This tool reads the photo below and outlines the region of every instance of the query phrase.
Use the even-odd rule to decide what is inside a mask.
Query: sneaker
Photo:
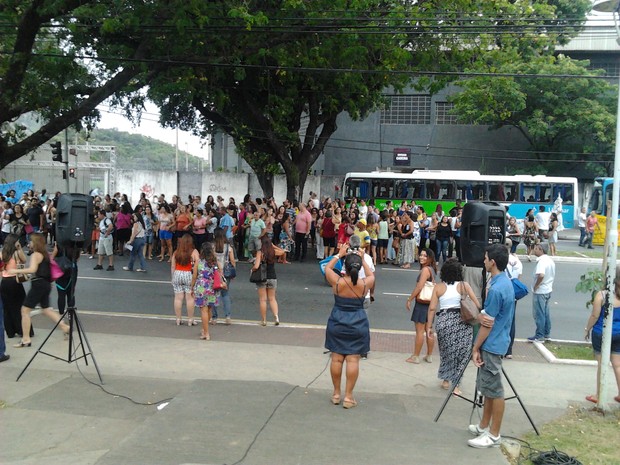
[[[133,270],[126,266],[123,266],[122,269],[126,271],[133,271]]]
[[[88,258],[90,259],[94,259],[95,257],[92,255],[91,254]]]
[[[231,325],[231,319],[230,317],[226,317],[225,322],[226,325]]]
[[[2,362],[6,361],[10,359],[10,355],[6,354],[5,354],[0,357],[0,362]]]
[[[147,271],[144,269],[139,268],[139,269],[134,270],[137,272],[141,272],[143,273]]]
[[[477,424],[470,424],[468,427],[468,431],[473,435],[475,436],[479,436],[484,433],[488,433],[489,429],[488,427],[486,428],[482,428]]]
[[[527,338],[527,341],[532,343],[535,342],[543,343],[544,345],[545,339],[541,338],[537,338],[534,336]]]
[[[482,434],[476,438],[468,440],[467,442],[470,447],[479,448],[484,448],[499,447],[501,444],[501,436],[495,437],[491,436],[491,434],[487,432]]]
[[[102,265],[97,265],[92,269],[97,270],[103,270],[103,269]]]
[[[114,266],[110,265],[111,266],[108,266],[106,270],[109,271],[113,271],[115,270]]]

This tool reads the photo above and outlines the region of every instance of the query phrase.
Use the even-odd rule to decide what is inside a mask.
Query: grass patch
[[[511,464],[528,465],[535,463],[529,460],[539,454],[535,451],[552,451],[554,447],[559,451],[577,459],[584,465],[604,465],[620,463],[620,451],[617,440],[611,438],[618,438],[618,431],[620,427],[620,410],[616,409],[604,415],[595,409],[571,406],[566,414],[560,418],[546,424],[539,428],[541,435],[537,436],[533,431],[527,434],[523,439],[532,450],[522,444],[520,460],[508,458]]]
[[[590,344],[574,344],[550,342],[544,345],[548,350],[553,353],[555,357],[560,359],[583,360],[594,360],[593,350]]]

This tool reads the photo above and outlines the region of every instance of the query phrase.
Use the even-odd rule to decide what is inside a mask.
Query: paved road
[[[156,261],[148,261],[148,273],[130,273],[121,269],[127,262],[127,257],[116,257],[116,272],[93,271],[94,261],[83,256],[80,261],[80,269],[77,294],[78,308],[84,310],[161,315],[173,315],[169,264]],[[278,266],[278,297],[281,319],[285,322],[324,325],[331,309],[332,297],[331,289],[326,285],[315,260],[309,260],[305,262]],[[405,301],[418,275],[418,270],[404,270],[390,265],[378,266],[376,300],[370,311],[373,328],[411,331],[410,315],[405,308]],[[552,336],[557,339],[580,340],[583,326],[588,312],[585,307],[586,295],[573,292],[579,276],[587,269],[598,265],[578,263],[558,263],[555,288],[552,298]],[[232,285],[234,319],[258,320],[258,307],[255,288],[245,277],[249,274],[249,263],[240,263],[238,269],[239,276]],[[519,302],[517,309],[517,337],[525,338],[533,334],[534,326],[531,314],[531,295]],[[524,260],[523,282],[531,284],[534,264]],[[562,241],[560,248],[578,247],[570,241]]]

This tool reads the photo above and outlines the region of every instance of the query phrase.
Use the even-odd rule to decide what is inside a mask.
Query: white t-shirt
[[[585,212],[580,212],[578,216],[578,227],[581,228],[585,228],[587,219],[587,216]]]
[[[510,254],[508,264],[506,268],[506,273],[509,278],[518,278],[523,272],[523,267],[522,263],[518,257],[514,254]]]
[[[545,231],[549,231],[549,226],[550,212],[538,212],[535,217],[536,224],[538,225],[539,230]]]
[[[13,215],[13,210],[11,209],[6,209],[3,211],[2,218],[2,222],[1,231],[4,233],[10,234],[11,232],[11,227],[9,218],[12,213]]]
[[[358,208],[359,212],[359,218],[362,219],[367,219],[368,213],[368,206],[366,205],[362,206],[361,204]]]
[[[535,269],[533,278],[535,283],[537,279],[537,275],[544,275],[544,278],[538,288],[533,292],[536,294],[547,294],[551,293],[555,276],[555,263],[549,255],[543,254],[538,258]]]

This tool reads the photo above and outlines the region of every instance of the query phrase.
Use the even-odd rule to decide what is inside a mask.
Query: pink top
[[[127,229],[131,228],[131,215],[129,214],[125,214],[121,212],[119,212],[116,217],[116,221],[115,223],[116,229]]]
[[[296,217],[295,224],[295,233],[301,233],[306,234],[310,232],[310,230],[312,219],[310,212],[306,210],[304,213],[300,212]]]
[[[207,222],[206,216],[205,218],[204,216],[200,218],[196,217],[195,216],[193,223],[193,232],[196,234],[204,234]]]

